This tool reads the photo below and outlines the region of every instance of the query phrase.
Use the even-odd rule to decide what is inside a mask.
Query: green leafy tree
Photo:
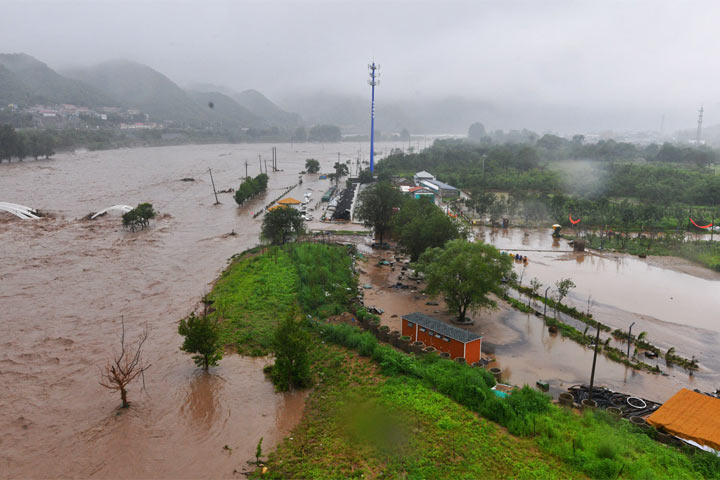
[[[307,173],[309,173],[313,174],[319,172],[320,168],[320,164],[318,160],[310,158],[311,159],[306,159],[305,166]]]
[[[340,177],[345,176],[349,174],[349,170],[347,165],[343,163],[337,161],[334,165],[335,174],[334,175],[335,180],[336,184],[337,184],[340,178]]]
[[[278,391],[286,391],[292,388],[304,388],[311,385],[309,346],[311,340],[308,334],[297,319],[299,311],[294,307],[284,318],[276,329],[273,341],[273,350],[275,357],[275,362],[270,371],[270,375]]]
[[[403,199],[402,193],[387,182],[382,182],[367,188],[361,193],[359,198],[360,204],[357,211],[358,218],[363,221],[365,226],[373,228],[376,236],[382,243],[385,233],[389,230],[394,213],[401,204]]]
[[[266,190],[269,178],[267,174],[262,173],[254,178],[248,177],[243,181],[236,191],[234,197],[237,204],[241,205],[248,200],[252,198],[256,195]]]
[[[567,296],[570,290],[576,287],[575,283],[571,279],[567,278],[562,278],[556,282],[557,294],[557,302],[555,310],[555,318],[557,318],[557,314],[558,306],[562,303],[563,299]]]
[[[420,258],[420,270],[426,274],[427,294],[434,295],[442,294],[451,310],[455,311],[459,322],[464,322],[468,313],[484,307],[493,308],[497,305],[490,297],[491,293],[502,295],[502,280],[512,272],[512,261],[509,256],[500,254],[499,250],[489,244],[468,242],[462,239],[449,241],[443,248],[434,248],[426,251]]]
[[[123,214],[122,218],[123,222],[123,227],[134,232],[138,229],[146,229],[149,225],[149,221],[157,215],[157,213],[153,208],[152,204],[148,203],[142,203],[133,209]]]
[[[261,231],[261,239],[269,242],[274,245],[283,245],[291,238],[303,234],[305,230],[305,226],[303,218],[299,211],[289,207],[279,207],[267,212],[263,220]]]
[[[358,178],[359,183],[364,184],[372,183],[374,181],[374,177],[372,172],[368,169],[364,169],[360,171]]]
[[[185,352],[194,354],[192,358],[197,366],[202,368],[206,371],[212,366],[216,366],[223,355],[223,348],[220,341],[220,331],[218,321],[207,315],[196,316],[192,313],[189,318],[181,320],[178,329],[178,333],[185,337],[182,345],[180,349]]]
[[[416,261],[426,249],[443,246],[447,241],[461,237],[458,223],[449,217],[430,200],[426,198],[415,199],[409,198],[402,203],[399,211],[393,218],[391,225],[402,251],[410,255],[412,261]]]

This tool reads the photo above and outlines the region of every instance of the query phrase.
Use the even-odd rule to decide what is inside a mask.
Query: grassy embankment
[[[370,333],[345,325],[334,325],[316,320],[306,322],[312,333],[312,371],[317,384],[308,400],[303,421],[268,459],[269,475],[278,478],[326,478],[373,477],[406,478],[551,477],[640,478],[717,476],[720,472],[716,459],[705,455],[684,453],[653,441],[648,435],[635,430],[625,421],[616,422],[602,414],[577,415],[551,405],[548,398],[527,388],[502,401],[488,390],[494,381],[486,371],[430,356],[418,358],[378,343]],[[318,319],[345,309],[357,285],[344,247],[305,244],[252,252],[234,260],[210,294],[222,319],[226,342],[236,345],[241,352],[260,354],[268,351],[273,327],[286,309],[296,301],[305,312]]]

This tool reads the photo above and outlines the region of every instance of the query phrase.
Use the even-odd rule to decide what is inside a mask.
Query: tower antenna
[[[375,113],[374,109],[375,95],[375,88],[379,83],[379,73],[375,71],[381,67],[373,61],[372,64],[368,65],[370,78],[367,83],[371,86],[371,134],[370,143],[371,141],[370,150],[370,171],[374,173],[374,121]]]
[[[700,145],[701,138],[702,134],[702,128],[703,114],[704,110],[702,105],[699,110],[698,123],[696,137],[696,145]]]

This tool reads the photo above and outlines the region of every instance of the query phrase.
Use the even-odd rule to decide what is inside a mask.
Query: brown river
[[[278,167],[283,172],[271,173],[267,194],[238,209],[230,194],[220,194],[221,205],[215,205],[208,171],[211,167],[218,190],[238,187],[247,161],[250,176],[259,174],[258,154],[269,160],[272,145],[218,145],[147,148],[56,155],[53,159],[0,165],[0,201],[25,205],[51,213],[53,217],[28,222],[1,214],[0,219],[0,478],[98,477],[103,478],[218,478],[246,470],[261,436],[266,453],[300,420],[305,397],[301,394],[277,394],[261,372],[266,360],[228,356],[208,375],[199,374],[190,357],[179,350],[178,320],[190,313],[232,255],[257,244],[261,217],[253,219],[251,214],[297,181],[306,158],[317,158],[328,173],[339,156],[354,160],[362,147],[352,143],[326,145],[278,145]],[[99,369],[118,347],[122,316],[125,320],[129,340],[137,337],[146,322],[151,330],[144,357],[152,365],[146,375],[146,394],[137,383],[129,388],[130,410],[118,412],[119,396],[99,386]],[[133,205],[150,201],[161,214],[148,231],[130,233],[122,230],[119,215],[108,215],[93,221],[79,220],[87,214],[117,204]],[[290,195],[301,198],[306,188],[314,189],[313,204],[331,184],[310,174]],[[380,144],[377,151],[389,150],[391,145]],[[310,228],[328,225],[310,221]]]
[[[302,415],[303,394],[277,394],[261,372],[267,360],[228,355],[207,375],[198,372],[189,356],[180,351],[177,321],[191,312],[232,255],[257,244],[261,218],[253,219],[251,214],[295,183],[307,157],[319,159],[324,171],[330,171],[340,152],[342,160],[355,159],[362,146],[348,143],[327,145],[278,145],[278,173],[271,172],[268,193],[239,209],[229,194],[220,194],[221,205],[215,205],[207,168],[212,168],[218,190],[238,186],[247,161],[250,176],[259,174],[258,154],[269,160],[272,145],[215,145],[148,148],[58,155],[50,160],[0,165],[0,201],[22,204],[51,213],[53,217],[30,222],[0,215],[0,478],[94,477],[103,478],[202,478],[233,477],[246,470],[261,436],[266,453],[295,426]],[[647,331],[650,340],[666,349],[674,345],[680,355],[698,357],[702,369],[692,378],[680,369],[669,369],[669,377],[634,374],[616,364],[600,361],[599,382],[664,401],[681,385],[709,389],[720,386],[720,325],[716,321],[720,299],[720,276],[708,272],[692,275],[625,256],[568,253],[566,244],[553,245],[548,230],[477,231],[477,235],[504,249],[527,249],[530,260],[523,283],[536,276],[547,286],[561,277],[571,277],[577,285],[567,302],[583,309],[589,293],[594,300],[593,313],[599,320],[621,329],[636,321],[633,332]],[[538,378],[559,378],[562,385],[583,380],[591,352],[564,339],[549,337],[535,319],[503,309],[479,324],[495,351],[508,382],[532,384]],[[130,387],[131,409],[119,412],[120,397],[98,385],[99,369],[116,350],[123,316],[131,339],[137,336],[146,322],[151,329],[144,356],[152,365],[146,375],[146,393],[137,384]],[[123,232],[118,215],[109,215],[94,221],[80,220],[89,213],[117,204],[152,202],[161,215],[146,232]],[[331,183],[307,174],[302,185],[288,194],[300,199],[307,188],[313,188],[313,206]],[[309,228],[349,228],[314,221]],[[393,145],[381,144],[377,150],[387,152]]]

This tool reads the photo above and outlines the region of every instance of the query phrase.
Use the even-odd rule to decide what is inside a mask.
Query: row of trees
[[[53,137],[49,132],[32,130],[32,131],[17,132],[11,125],[0,125],[0,162],[4,160],[11,161],[12,157],[21,160],[30,157],[37,159],[40,157],[44,157],[48,158],[54,154],[54,141]]]
[[[403,251],[410,255],[412,261],[416,261],[426,249],[444,245],[449,240],[458,238],[462,235],[459,223],[448,216],[427,198],[416,199],[411,197],[406,197],[388,182],[380,182],[366,188],[360,195],[357,211],[358,218],[367,226],[373,228],[377,238],[382,243],[386,235],[391,233],[398,242]]]
[[[248,177],[243,181],[236,191],[234,197],[235,200],[238,205],[242,205],[242,204],[256,195],[266,190],[269,178],[267,174],[262,173],[254,178]]]
[[[697,146],[676,145],[666,142],[661,145],[655,143],[644,146],[626,142],[620,142],[610,139],[587,143],[584,136],[579,134],[568,139],[552,134],[539,135],[534,132],[528,130],[504,132],[504,131],[487,132],[481,123],[473,123],[468,129],[468,139],[473,142],[485,145],[497,144],[521,144],[534,147],[539,157],[546,160],[586,159],[604,161],[628,161],[643,159],[652,162],[677,163],[702,167],[717,162],[720,157],[717,151],[705,146]]]

